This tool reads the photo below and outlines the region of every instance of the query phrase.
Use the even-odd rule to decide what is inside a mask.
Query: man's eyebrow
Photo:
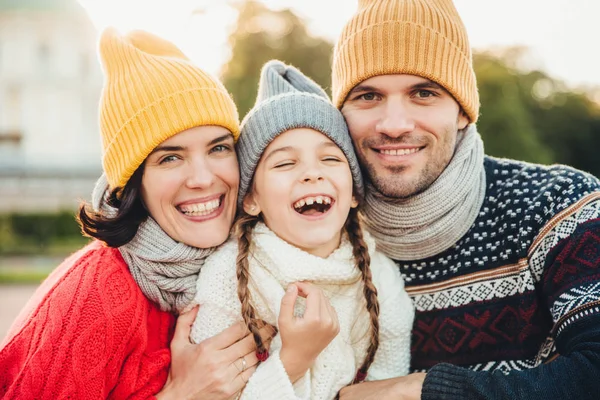
[[[411,89],[415,90],[422,89],[434,89],[441,90],[445,91],[445,89],[440,85],[435,82],[428,80],[427,81],[421,82],[411,86]]]
[[[351,94],[352,95],[359,92],[375,92],[379,90],[373,86],[360,84],[356,86],[348,93],[348,98]]]
[[[428,89],[445,90],[443,87],[435,82],[428,80],[415,84],[410,87],[411,90]],[[349,92],[348,96],[361,92],[377,92],[380,90],[374,86],[358,84]]]

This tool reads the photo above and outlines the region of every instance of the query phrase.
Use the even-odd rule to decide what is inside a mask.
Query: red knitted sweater
[[[145,297],[135,282],[118,250],[104,246],[99,242],[94,242],[64,261],[39,288],[22,311],[0,345],[0,399],[99,399],[103,398],[124,399],[150,398],[161,390],[167,378],[170,361],[169,345],[172,338],[175,324],[175,316],[162,311]]]

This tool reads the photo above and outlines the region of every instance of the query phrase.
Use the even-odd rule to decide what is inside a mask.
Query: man
[[[484,156],[483,145],[476,128],[479,104],[471,53],[465,29],[451,0],[359,0],[358,10],[343,30],[335,49],[333,67],[333,99],[346,118],[365,176],[370,180],[364,208],[368,226],[382,251],[395,260],[403,274],[417,313],[412,338],[412,374],[387,381],[362,383],[341,390],[341,399],[597,399],[600,371],[600,182],[589,174],[564,166],[548,167]]]

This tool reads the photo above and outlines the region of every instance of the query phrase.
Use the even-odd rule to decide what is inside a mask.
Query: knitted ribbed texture
[[[355,264],[352,244],[344,237],[339,248],[326,258],[317,257],[301,250],[283,240],[262,223],[258,223],[252,234],[252,251],[248,258],[250,278],[248,288],[258,318],[277,327],[281,301],[289,284],[298,281],[307,281],[321,288],[337,314],[341,331],[320,354],[302,379],[291,385],[282,363],[277,356],[282,346],[280,334],[274,337],[270,346],[271,356],[257,370],[249,380],[241,396],[241,400],[260,399],[297,399],[332,400],[341,388],[351,383],[365,358],[370,338],[370,318],[366,308],[361,275]],[[375,358],[368,371],[367,380],[379,380],[405,375],[409,368],[410,335],[414,311],[397,267],[391,260],[374,250],[375,244],[370,235],[365,233],[365,239],[371,258],[372,281],[377,290],[379,305],[380,343]],[[190,336],[195,343],[214,336],[232,324],[242,322],[241,305],[237,294],[236,259],[238,255],[237,240],[232,239],[209,257],[198,281],[197,300],[201,305]],[[306,306],[305,299],[298,297],[295,310],[296,315],[303,315]]]
[[[464,399],[468,398],[468,394],[465,388],[464,382],[467,378],[467,370],[451,366],[451,365],[442,363],[437,365],[429,371],[426,376],[421,395],[421,400],[454,399]]]
[[[213,253],[214,248],[202,249],[190,246],[172,239],[150,215],[145,221],[141,223],[136,234],[132,240],[119,248],[122,255],[128,266],[132,276],[144,294],[151,300],[158,304],[161,310],[176,313],[180,313],[191,307],[195,294],[197,278],[206,258]],[[116,214],[116,209],[110,207],[106,202],[101,202],[102,196],[108,196],[107,177],[103,174],[97,182],[92,195],[92,204],[97,211],[100,207],[107,214],[112,215]]]
[[[373,187],[368,188],[364,210],[366,217],[366,225],[377,241],[378,249],[391,258],[398,260],[416,260],[426,258],[442,252],[456,243],[469,229],[477,217],[485,196],[486,182],[483,162],[484,156],[483,142],[474,125],[470,125],[465,131],[459,131],[457,148],[449,164],[433,184],[423,192],[415,196],[401,200],[385,197]]]
[[[42,283],[23,310],[0,345],[0,396],[3,400],[108,399],[150,399],[162,389],[167,379],[171,359],[169,348],[176,320],[173,314],[163,312],[145,297],[132,278],[118,250],[104,246],[101,242],[95,241],[66,260]]]
[[[100,104],[100,124],[103,146],[103,165],[111,188],[123,187],[131,176],[155,147],[168,138],[182,131],[196,126],[211,125],[223,126],[237,136],[239,132],[237,109],[227,91],[219,81],[196,66],[173,44],[152,34],[137,30],[122,37],[114,28],[108,28],[100,36],[99,50],[105,76],[105,81]]]
[[[438,83],[449,91],[458,102],[473,124],[477,121],[479,110],[479,99],[474,71],[472,65],[472,55],[465,28],[451,0],[360,0],[357,12],[346,25],[334,49],[332,83],[333,101],[336,107],[341,107],[351,89],[361,82],[374,76],[388,74],[410,74],[424,77]]]
[[[341,113],[331,103],[328,96],[318,85],[292,66],[288,66],[278,60],[271,60],[264,65],[261,74],[256,104],[242,122],[240,138],[237,147],[240,169],[240,185],[238,203],[240,207],[248,190],[258,163],[266,147],[280,134],[295,128],[311,128],[324,134],[334,142],[344,152],[350,167],[357,197],[362,197],[364,188],[360,168],[345,121]]]

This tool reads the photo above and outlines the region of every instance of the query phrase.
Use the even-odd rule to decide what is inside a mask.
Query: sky
[[[453,0],[465,24],[473,49],[485,49],[505,46],[524,45],[531,49],[531,66],[545,70],[554,77],[565,80],[570,86],[600,86],[600,53],[597,49],[597,40],[600,36],[600,0]],[[237,13],[222,0],[79,0],[88,11],[93,22],[99,29],[107,25],[113,25],[123,31],[136,28],[148,30],[175,42],[191,58],[202,67],[217,75],[230,54],[227,44],[227,38],[235,23]],[[269,7],[275,9],[290,8],[305,20],[311,33],[334,41],[344,25],[356,9],[357,0],[260,0]]]

